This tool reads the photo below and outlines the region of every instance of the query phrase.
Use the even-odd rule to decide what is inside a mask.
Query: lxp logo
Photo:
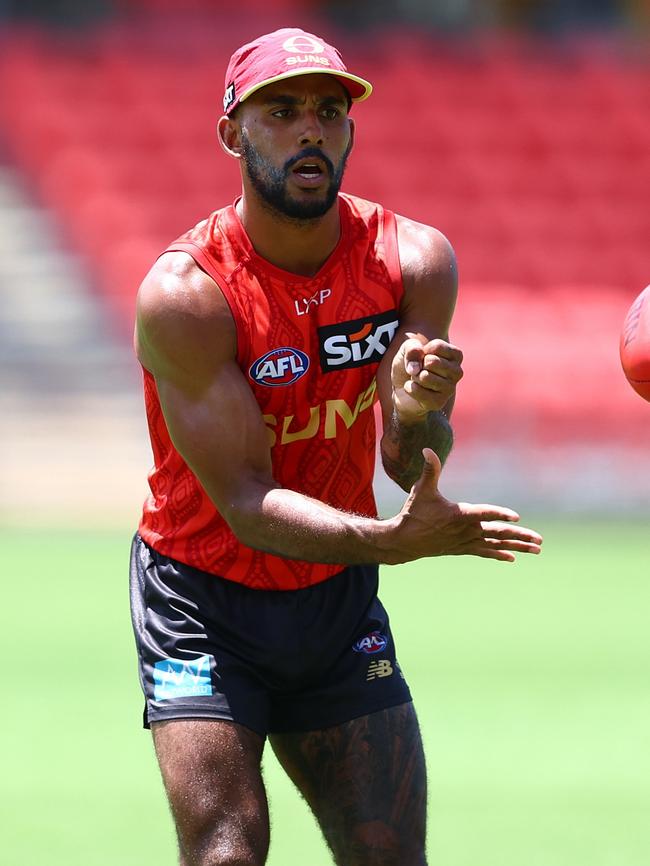
[[[375,654],[383,651],[386,647],[388,642],[387,637],[378,631],[373,631],[355,642],[352,647],[355,652],[367,654]]]
[[[269,386],[285,386],[291,384],[299,379],[307,372],[310,362],[309,358],[303,351],[290,347],[281,347],[270,351],[255,361],[250,368],[249,374],[252,379],[259,384]]]

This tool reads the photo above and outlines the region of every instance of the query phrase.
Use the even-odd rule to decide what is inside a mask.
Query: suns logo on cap
[[[324,45],[312,37],[307,35],[300,35],[291,37],[284,42],[282,47],[288,52],[298,54],[320,54],[325,50]]]

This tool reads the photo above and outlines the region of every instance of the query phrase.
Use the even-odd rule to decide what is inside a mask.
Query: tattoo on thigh
[[[412,704],[404,704],[325,730],[273,737],[271,741],[279,759],[310,805],[338,862],[349,864],[363,863],[382,864],[404,863],[423,864],[426,814],[426,772],[419,729]]]

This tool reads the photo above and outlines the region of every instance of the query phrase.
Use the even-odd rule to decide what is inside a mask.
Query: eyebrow
[[[294,106],[303,104],[303,100],[297,97],[286,94],[279,94],[275,96],[270,96],[265,100],[265,104],[270,105],[274,105],[278,104],[288,106]],[[348,105],[344,96],[329,95],[325,96],[318,100],[318,105]]]

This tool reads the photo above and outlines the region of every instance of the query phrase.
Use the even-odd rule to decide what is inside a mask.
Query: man
[[[515,525],[518,515],[504,507],[449,503],[436,488],[452,439],[449,419],[463,356],[447,339],[457,288],[452,248],[437,231],[338,191],[355,132],[349,105],[370,95],[370,84],[348,72],[336,50],[314,35],[284,28],[238,49],[230,61],[218,134],[222,148],[241,165],[243,193],[234,206],[217,211],[167,249],[145,279],[139,293],[136,346],[144,370],[146,400],[155,464],[132,559],[133,617],[146,701],[145,724],[149,724],[177,829],[182,866],[257,866],[266,862],[270,822],[259,765],[267,735],[280,762],[307,800],[339,865],[425,864],[426,778],[420,735],[408,688],[398,666],[387,614],[377,598],[377,566],[446,554],[469,554],[511,562],[515,552],[539,553],[540,535]],[[378,394],[383,414],[382,458],[386,471],[410,494],[398,515],[379,521],[371,489],[375,437],[373,404]]]

